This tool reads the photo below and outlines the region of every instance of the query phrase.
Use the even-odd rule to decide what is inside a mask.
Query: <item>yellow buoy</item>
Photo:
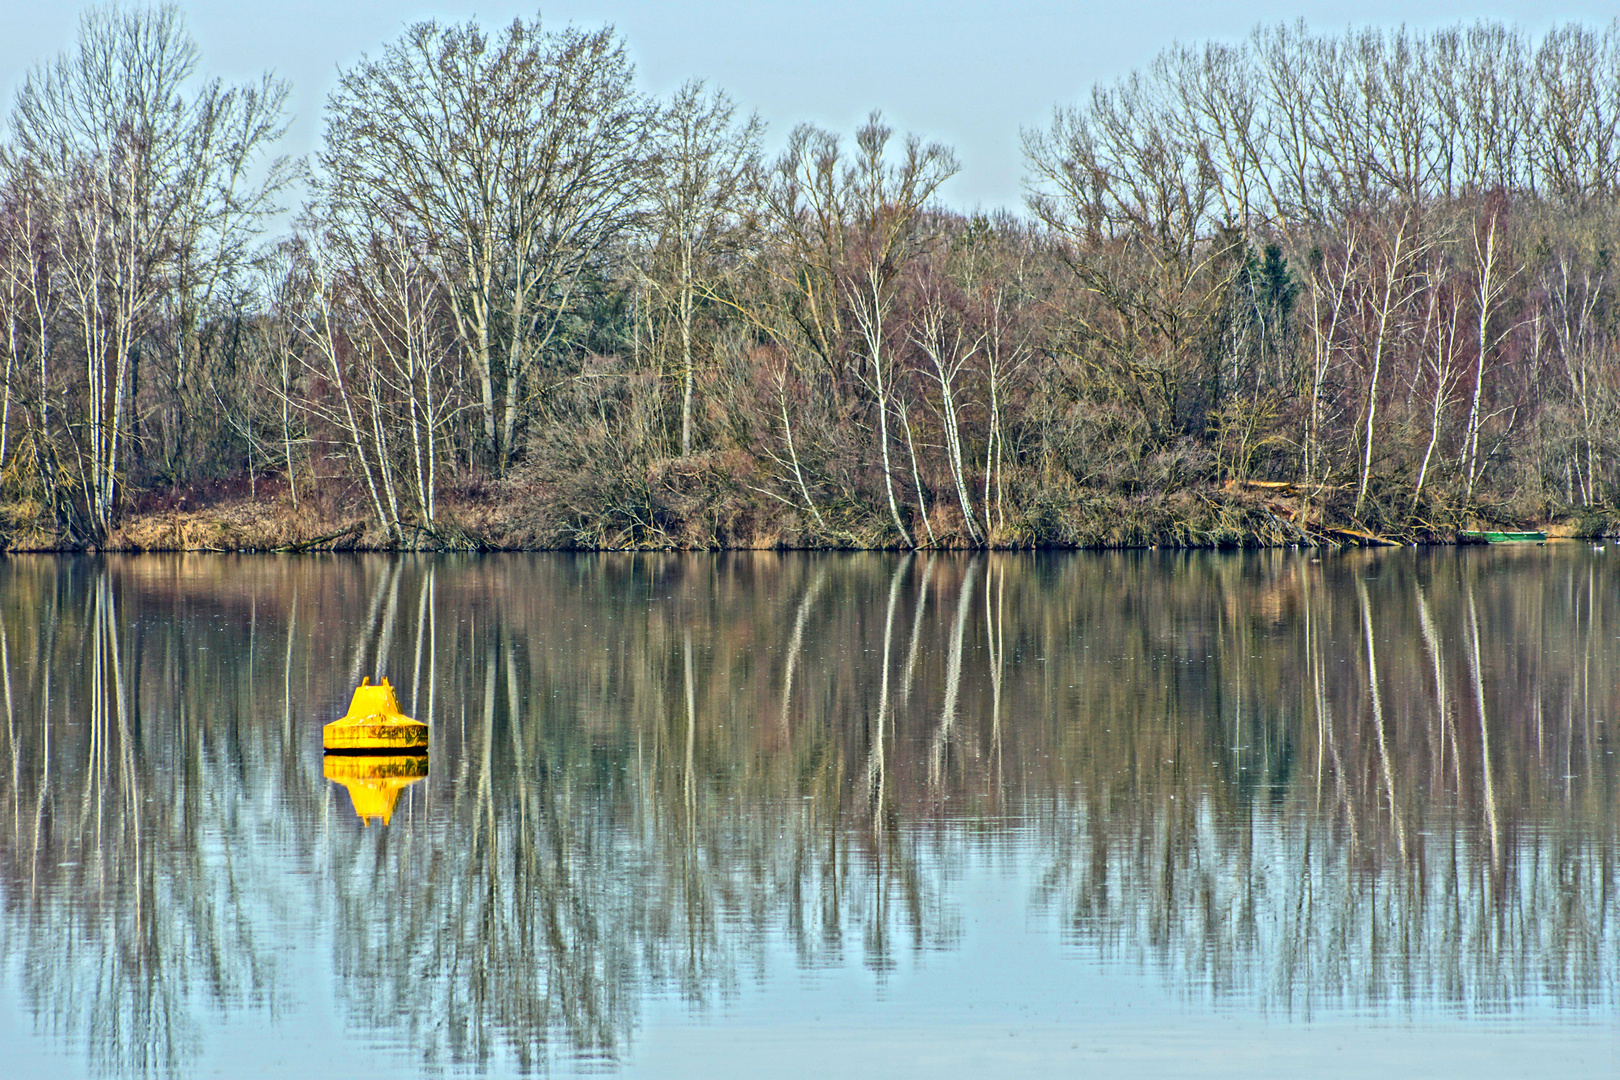
[[[392,687],[384,677],[378,685],[371,685],[368,677],[355,691],[347,714],[323,727],[323,744],[326,751],[425,750],[428,746],[428,726],[402,714]]]
[[[355,812],[365,825],[379,817],[384,825],[388,824],[402,790],[426,777],[428,770],[428,756],[420,753],[389,755],[329,755],[325,758],[323,771],[326,778],[342,784],[348,789]]]

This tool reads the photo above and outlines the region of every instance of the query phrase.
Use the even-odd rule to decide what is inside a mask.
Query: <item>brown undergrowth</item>
[[[612,511],[589,508],[577,494],[532,480],[468,485],[449,497],[433,530],[406,524],[400,536],[390,536],[357,502],[306,496],[295,503],[284,485],[262,484],[255,490],[193,491],[134,505],[98,550],[113,552],[219,551],[226,552],[458,550],[594,550],[887,549],[901,546],[883,508],[850,501],[818,508],[819,518],[738,481],[729,464],[694,460],[650,476],[638,485],[637,497]],[[1480,518],[1439,504],[1398,526],[1351,514],[1352,502],[1335,491],[1303,491],[1290,485],[1232,484],[1129,493],[1076,490],[1048,491],[990,521],[989,548],[1236,548],[1453,542],[1459,529],[1481,526]],[[942,502],[909,523],[920,547],[957,550],[975,547],[957,507]],[[85,550],[60,542],[27,507],[0,507],[5,551]],[[1538,527],[1557,537],[1594,537],[1612,534],[1618,525],[1611,514],[1595,512],[1536,522],[1513,522],[1513,527]]]

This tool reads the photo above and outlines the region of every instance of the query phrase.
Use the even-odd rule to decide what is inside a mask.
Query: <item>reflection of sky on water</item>
[[[1468,1076],[1517,1075],[1528,1065],[1612,1071],[1620,988],[1613,816],[1618,777],[1607,729],[1620,700],[1620,591],[1604,558],[1574,546],[1521,552],[1191,556],[356,559],[14,560],[0,566],[0,672],[7,722],[0,744],[0,1048],[24,1073],[233,1075],[252,1067],[318,1077],[387,1069],[458,1073],[605,1068],[628,1075],[1003,1074],[1202,1075],[1298,1068],[1351,1075],[1377,1059]],[[362,673],[391,675],[408,711],[434,724],[431,774],[402,791],[389,826],[361,827],[345,790],[324,780],[318,735]]]
[[[1466,1021],[1424,1010],[1414,1017],[1349,1012],[1303,1024],[1235,1008],[1211,1009],[1179,1000],[1171,988],[1132,965],[1103,963],[1053,945],[1057,935],[1047,921],[1026,917],[1031,874],[1014,872],[1000,858],[966,865],[958,902],[976,915],[964,927],[959,949],[908,956],[882,979],[859,962],[806,971],[795,964],[791,950],[780,949],[727,1000],[696,1010],[671,992],[656,994],[643,1011],[641,1029],[618,1074],[631,1078],[794,1077],[825,1075],[877,1080],[916,1075],[948,1077],[1017,1076],[1174,1077],[1457,1075],[1472,1077],[1611,1076],[1620,1065],[1620,1046],[1609,1018],[1560,1018],[1556,1011],[1536,1007],[1494,1020]],[[254,1013],[218,1025],[201,1048],[190,1075],[362,1076],[383,1069],[409,1071],[415,1057],[389,1039],[370,1039],[344,1023],[331,994],[330,940],[305,941],[288,973],[304,992],[268,1026]],[[0,996],[0,1041],[17,1076],[88,1076],[82,1065],[18,1023],[16,996]]]
[[[1187,1001],[1161,980],[1144,976],[1139,965],[1097,962],[1095,955],[1056,947],[1051,923],[1027,915],[1034,874],[1017,872],[999,858],[970,863],[958,894],[963,908],[978,913],[965,927],[959,950],[925,955],[902,965],[883,985],[856,966],[805,975],[774,967],[775,974],[731,1005],[694,1018],[678,1004],[664,1000],[648,1011],[645,1034],[638,1038],[623,1076],[681,1079],[731,1075],[767,1078],[824,1075],[879,1080],[900,1076],[1277,1077],[1458,1076],[1477,1078],[1543,1075],[1612,1076],[1620,1062],[1620,1045],[1610,1018],[1573,1018],[1544,1007],[1516,1010],[1511,1018],[1463,1020],[1431,1007],[1393,1016],[1353,1009],[1304,1023],[1261,1014],[1240,1005],[1213,1008]]]

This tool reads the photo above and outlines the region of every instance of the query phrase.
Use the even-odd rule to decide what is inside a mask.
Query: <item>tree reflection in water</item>
[[[1615,578],[1599,555],[1566,550],[1313,555],[880,556],[13,559],[0,565],[0,670],[6,713],[0,840],[5,952],[38,1023],[80,1045],[102,1072],[133,1074],[182,1070],[213,1023],[255,1009],[268,1019],[302,996],[287,958],[324,941],[347,1025],[408,1047],[429,1069],[621,1056],[650,994],[673,991],[698,1007],[736,993],[784,947],[808,968],[862,961],[881,979],[905,951],[952,948],[960,932],[953,884],[975,850],[1039,866],[1035,904],[1085,953],[1156,967],[1181,991],[1305,1016],[1324,1008],[1430,1002],[1467,1011],[1510,1010],[1535,1001],[1593,1009],[1616,1003],[1614,761],[1607,723],[1620,699]],[[388,676],[432,731],[429,777],[402,790],[388,826],[362,827],[342,790],[323,779],[319,733],[363,675]]]

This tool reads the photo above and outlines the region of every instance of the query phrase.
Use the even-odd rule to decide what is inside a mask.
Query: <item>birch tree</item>
[[[1425,284],[1417,272],[1425,254],[1432,249],[1436,239],[1425,230],[1417,211],[1407,208],[1370,229],[1371,241],[1368,247],[1357,332],[1358,349],[1366,374],[1366,389],[1360,434],[1361,454],[1355,511],[1359,516],[1367,495],[1376,443],[1380,388],[1384,373],[1401,346],[1407,306]]]
[[[953,304],[941,282],[933,281],[926,286],[910,332],[911,341],[926,358],[940,393],[939,410],[948,467],[969,538],[977,546],[985,546],[989,522],[981,523],[974,508],[961,430],[957,383],[965,367],[983,351],[988,333],[968,325],[958,304]]]
[[[243,87],[227,87],[217,79],[192,89],[198,55],[174,6],[135,10],[93,9],[82,17],[77,47],[30,72],[19,91],[12,115],[8,171],[33,170],[53,228],[51,289],[59,295],[83,377],[78,413],[67,421],[90,541],[117,524],[123,481],[138,448],[132,445],[132,395],[144,354],[156,350],[155,334],[167,309],[198,310],[219,280],[245,264],[245,251],[290,175],[284,161],[262,162],[266,152],[285,129],[286,85],[268,76]],[[182,345],[175,353],[182,367],[195,354]]]
[[[62,534],[74,531],[71,502],[59,480],[58,444],[52,436],[57,425],[53,405],[52,350],[61,300],[51,281],[55,258],[55,223],[50,214],[56,203],[44,190],[45,179],[35,167],[12,159],[0,159],[6,167],[3,208],[0,212],[0,272],[4,273],[3,283],[6,353],[2,444],[9,444],[14,404],[26,439],[31,484],[49,509],[50,524]],[[6,465],[5,446],[0,444],[0,469]]]
[[[1472,496],[1482,465],[1479,442],[1483,422],[1482,403],[1486,389],[1486,374],[1504,338],[1511,332],[1511,328],[1499,331],[1494,324],[1506,288],[1517,272],[1502,265],[1511,262],[1503,237],[1505,209],[1499,198],[1487,201],[1471,231],[1471,253],[1475,282],[1475,296],[1477,358],[1462,451],[1462,468],[1466,481],[1466,496]]]
[[[859,345],[877,413],[879,453],[887,503],[897,532],[908,548],[915,544],[901,516],[896,498],[889,429],[890,406],[896,380],[890,323],[906,264],[921,250],[926,238],[920,228],[921,213],[938,187],[958,169],[954,155],[940,144],[925,144],[916,135],[908,138],[897,161],[888,160],[887,148],[893,132],[875,112],[856,134],[857,155],[848,172],[852,229],[857,243],[840,284],[859,330]]]
[[[891,522],[904,546],[915,546],[897,497],[890,428],[897,360],[894,345],[905,333],[892,322],[905,268],[929,243],[923,212],[939,187],[958,167],[950,149],[909,135],[895,154],[890,146],[894,133],[875,112],[857,132],[855,154],[846,156],[837,135],[805,124],[795,129],[782,156],[756,180],[763,214],[776,232],[772,272],[779,287],[778,302],[785,312],[790,351],[804,349],[820,359],[829,392],[837,398],[847,384],[867,390],[876,423],[877,457]]]

